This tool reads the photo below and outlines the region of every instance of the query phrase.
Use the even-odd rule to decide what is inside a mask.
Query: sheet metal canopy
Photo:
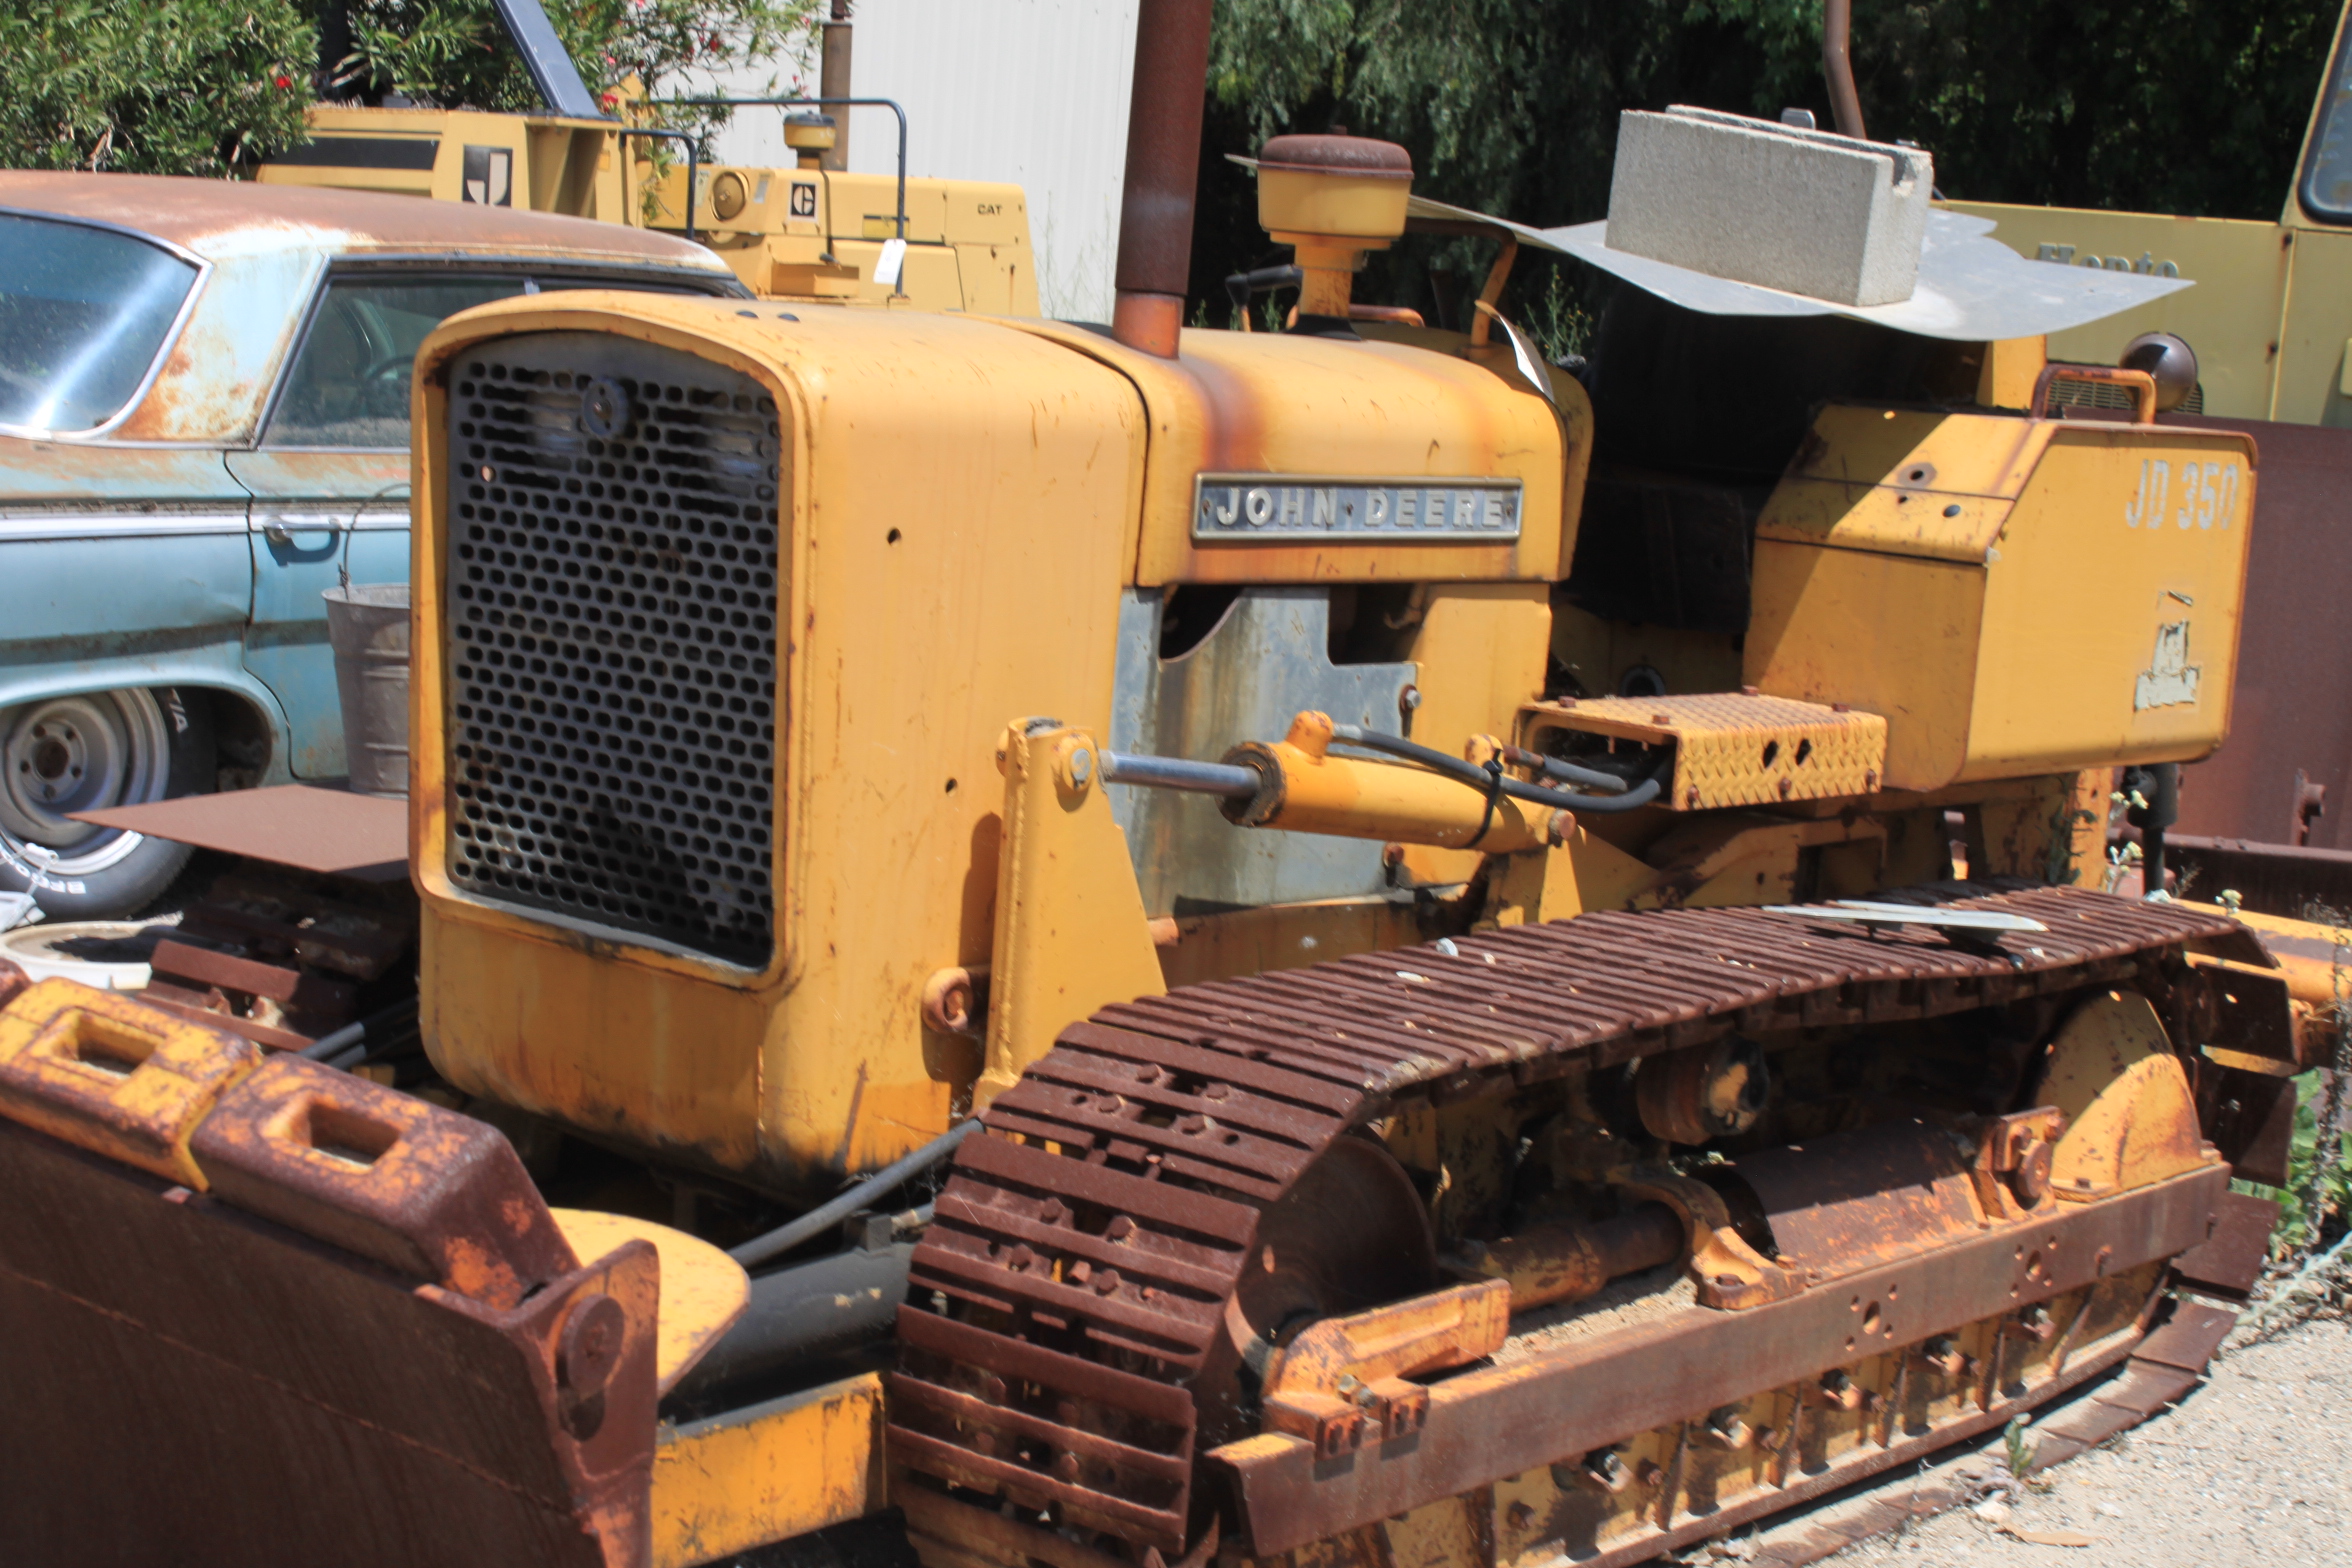
[[[1609,248],[1604,221],[1540,230],[1417,196],[1409,199],[1408,217],[1474,223],[1506,229],[1523,244],[1584,260],[1675,305],[1708,314],[1751,316],[1840,315],[1927,337],[1974,342],[2046,335],[2111,316],[2189,286],[2189,280],[2027,260],[1991,236],[1993,221],[1935,209],[1928,214],[1917,286],[1910,299],[1888,305],[1855,307],[1729,280]]]

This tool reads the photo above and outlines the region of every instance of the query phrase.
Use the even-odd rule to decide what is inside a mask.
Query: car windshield
[[[195,266],[161,247],[122,232],[33,216],[0,213],[0,425],[65,433],[92,430],[116,416],[137,392],[168,338],[199,272]]]

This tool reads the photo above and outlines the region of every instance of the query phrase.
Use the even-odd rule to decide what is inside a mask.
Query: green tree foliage
[[[320,72],[321,0],[176,0],[152,6],[109,0],[0,0],[0,166],[207,175],[230,175],[305,139],[302,112],[317,99],[323,74],[336,92],[398,93],[425,105],[506,110],[538,107],[538,97],[489,0],[348,0],[352,51],[329,72]],[[626,83],[648,92],[675,91],[685,71],[715,71],[776,56],[811,27],[820,0],[550,0],[549,13],[588,86],[615,104]],[[686,115],[678,123],[707,125],[715,116]]]
[[[0,0],[0,163],[10,167],[215,175],[303,139],[301,112],[310,101],[317,40],[306,16],[291,0],[180,0],[157,6],[125,5],[116,0]]]
[[[1212,297],[1215,276],[1271,253],[1256,232],[1248,179],[1214,154],[1252,150],[1267,134],[1337,125],[1401,142],[1413,153],[1420,192],[1549,226],[1604,214],[1620,111],[1682,103],[1769,116],[1795,105],[1831,122],[1820,70],[1820,0],[1217,0],[1195,282]],[[2058,6],[2011,0],[1856,0],[1852,49],[1868,133],[1916,141],[1935,154],[1940,188],[1953,197],[2248,217],[2274,217],[2283,199],[2341,0],[2237,0],[2227,7],[2187,0],[2073,0]],[[1416,270],[1437,252],[1408,245],[1384,270]]]
[[[770,59],[809,31],[819,0],[573,0],[548,6],[548,13],[587,85],[613,107],[630,78],[648,95],[672,90],[683,72],[720,70],[740,62]],[[353,49],[338,75],[345,83],[378,92],[392,91],[429,105],[507,110],[535,108],[539,98],[517,54],[509,47],[492,0],[348,0]]]

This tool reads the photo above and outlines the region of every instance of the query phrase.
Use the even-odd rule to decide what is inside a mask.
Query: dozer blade
[[[68,1568],[84,1564],[573,1565],[616,1568],[649,1560],[647,1504],[655,1421],[656,1250],[635,1239],[582,1267],[502,1136],[481,1124],[295,1057],[263,1059],[251,1043],[65,981],[48,981],[16,995],[0,1022],[0,1561]],[[0,1000],[23,980],[0,972]]]
[[[984,1113],[989,1135],[966,1141],[914,1263],[890,1405],[895,1495],[931,1568],[1262,1560],[1401,1568],[1510,1561],[1630,1564],[1971,1436],[2131,1359],[2118,1410],[2186,1385],[2216,1336],[2204,1316],[2165,1329],[2171,1261],[2206,1242],[2227,1204],[2229,1168],[2200,1135],[2187,1061],[2166,1030],[2210,1000],[2187,950],[2247,955],[2248,934],[2218,914],[2052,887],[1996,891],[1957,885],[1900,897],[2027,918],[1997,932],[1871,931],[1794,910],[1719,909],[1595,915],[1196,987],[1110,1009],[1072,1028]],[[1852,1117],[1670,1168],[1661,1151],[1711,1141],[1657,1130],[1726,1110],[1706,1093],[1708,1064],[1846,1045],[1855,1060],[1902,1056],[1901,1039],[2009,1040],[1999,1094],[1974,1109],[1872,1100]],[[1443,1280],[1427,1217],[1455,1191],[1511,1192],[1515,1159],[1544,1119],[1613,1094],[1641,1103],[1640,1126],[1576,1181],[1616,1189],[1617,1215],[1538,1268],[1521,1268],[1526,1242],[1450,1247],[1446,1269],[1514,1278],[1508,1338],[1473,1329],[1472,1298]],[[1676,1270],[1653,1273],[1660,1216],[1687,1238]],[[1544,1306],[1623,1273],[1629,1292],[1575,1309]],[[1386,1147],[1423,1148],[1419,1194]]]

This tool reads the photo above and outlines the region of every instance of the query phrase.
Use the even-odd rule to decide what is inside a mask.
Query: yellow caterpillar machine
[[[2085,778],[2208,752],[2225,734],[2255,453],[2240,435],[2012,413],[1996,349],[1800,322],[1818,398],[1723,317],[1650,317],[1615,417],[1683,423],[1724,452],[1780,445],[1766,474],[1698,461],[1646,478],[1676,506],[1757,506],[1752,544],[1683,586],[1747,604],[1741,627],[1675,643],[1711,685],[1615,678],[1647,634],[1575,607],[1564,588],[1598,540],[1595,398],[1532,359],[1513,330],[1368,342],[1348,330],[1352,268],[1404,227],[1411,168],[1387,143],[1306,136],[1263,149],[1260,213],[1310,272],[1299,332],[1181,331],[1208,3],[1145,0],[1115,328],[580,291],[511,300],[452,318],[418,356],[412,830],[426,1080],[412,1093],[330,1068],[348,1038],[291,1054],[66,981],[12,982],[0,1014],[0,1534],[12,1562],[691,1565],[893,1508],[932,1568],[1630,1563],[1835,1489],[2122,1370],[2043,1433],[2045,1457],[2102,1439],[2185,1390],[2230,1319],[2193,1294],[2245,1288],[2269,1225],[2229,1179],[2274,1157],[2262,1089],[2299,1050],[2284,984],[2248,931],[2220,913],[2071,886],[2100,850]],[[1946,811],[1965,814],[1972,882],[1950,882]]]
[[[689,136],[609,116],[589,92],[535,0],[499,0],[506,29],[550,109],[536,114],[321,103],[306,115],[311,141],[262,163],[256,176],[263,183],[357,189],[537,210],[674,231],[711,245],[755,292],[775,298],[1021,315],[1040,312],[1024,194],[1018,185],[906,176],[905,111],[886,99],[848,97],[846,49],[828,39],[827,72],[843,80],[819,99],[746,101],[736,107],[794,107],[784,132],[799,161],[793,168],[738,168],[700,164]],[[888,108],[898,117],[897,176],[851,173],[829,156],[842,136],[836,117],[852,106]],[[651,154],[661,141],[687,144],[679,164],[660,170]]]

